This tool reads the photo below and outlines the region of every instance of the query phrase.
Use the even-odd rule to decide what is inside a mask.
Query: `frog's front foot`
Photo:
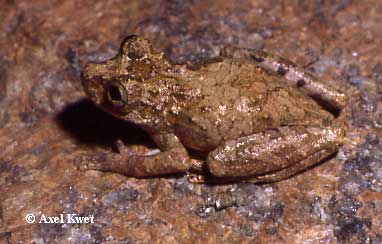
[[[92,162],[90,157],[86,156],[81,156],[81,158],[77,160],[76,160],[75,164],[76,164],[78,170],[82,171],[93,170],[97,170],[102,167],[99,167],[97,162]]]
[[[75,163],[78,169],[82,171],[90,170],[111,171],[115,170],[115,166],[112,162],[128,161],[128,159],[125,155],[114,153],[96,153],[92,152],[94,153],[90,153],[80,156],[76,161]]]
[[[141,155],[132,154],[124,145],[121,141],[117,141],[116,146],[120,153],[102,153],[86,155],[82,156],[77,164],[79,165],[79,169],[86,170],[96,170],[113,172],[135,177],[147,177],[185,172],[192,166],[191,160],[189,158],[186,151],[183,147],[174,147],[164,148],[166,151],[158,151],[160,152]]]

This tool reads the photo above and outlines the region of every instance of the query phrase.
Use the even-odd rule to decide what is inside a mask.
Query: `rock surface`
[[[351,0],[317,1],[278,0],[260,1],[253,0],[217,1],[208,0],[110,1],[21,1],[2,0],[0,13],[0,243],[267,243],[382,243],[382,27],[382,2],[378,0],[355,1]],[[147,37],[174,62],[195,62],[204,58],[216,56],[224,45],[264,49],[292,60],[324,80],[333,83],[352,97],[349,104],[340,115],[346,121],[347,141],[336,156],[315,167],[285,181],[269,184],[194,185],[187,182],[184,175],[163,178],[135,179],[116,174],[91,171],[84,172],[77,170],[76,161],[84,152],[113,151],[113,141],[121,138],[134,151],[144,152],[155,146],[145,134],[134,126],[115,119],[97,109],[85,98],[80,82],[81,67],[87,62],[102,61],[116,54],[120,42],[124,37],[134,33]],[[41,216],[58,216],[62,214],[94,215],[94,224],[37,223]],[[31,224],[26,222],[26,214],[35,214],[37,222]]]

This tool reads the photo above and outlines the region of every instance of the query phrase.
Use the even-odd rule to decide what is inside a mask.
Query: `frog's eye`
[[[112,83],[107,86],[106,94],[107,96],[107,100],[114,106],[118,107],[122,106],[128,102],[128,98],[126,89],[120,84],[116,84]]]
[[[149,54],[151,49],[149,41],[141,37],[133,35],[128,37],[123,41],[121,45],[122,51],[123,53],[127,54],[128,58],[132,60],[139,60],[145,58]]]

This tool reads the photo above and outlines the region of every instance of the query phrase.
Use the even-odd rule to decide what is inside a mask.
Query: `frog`
[[[81,164],[81,169],[107,171],[138,178],[155,177],[174,174],[186,174],[189,181],[196,183],[209,182],[245,181],[254,182],[273,182],[285,179],[314,166],[335,154],[344,143],[345,133],[343,123],[338,122],[335,111],[339,111],[346,106],[348,99],[347,95],[329,83],[325,83],[287,59],[258,50],[229,46],[223,47],[218,57],[203,60],[198,63],[189,63],[177,64],[172,62],[160,51],[156,50],[148,39],[137,35],[132,35],[123,40],[118,53],[112,58],[100,63],[89,63],[84,66],[81,75],[82,85],[87,96],[96,106],[122,120],[137,125],[152,138],[159,149],[143,154],[132,153],[120,140],[115,141],[119,152],[97,154],[85,157]],[[190,151],[196,152],[197,158],[190,156]]]

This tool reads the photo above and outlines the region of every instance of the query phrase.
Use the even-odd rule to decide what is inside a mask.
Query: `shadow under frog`
[[[259,51],[228,47],[222,50],[220,57],[193,66],[172,64],[161,53],[154,50],[148,40],[138,36],[131,36],[122,43],[119,53],[112,59],[100,64],[87,64],[82,73],[82,82],[87,95],[100,108],[123,120],[131,122],[139,126],[148,133],[161,151],[150,155],[132,155],[120,140],[116,143],[120,153],[84,156],[81,161],[81,168],[116,172],[135,177],[146,177],[186,172],[198,172],[188,175],[191,182],[202,182],[209,180],[203,175],[212,175],[215,180],[234,179],[256,182],[264,182],[277,181],[291,176],[317,163],[336,152],[343,143],[344,131],[331,113],[319,105],[318,100],[339,110],[347,104],[346,95],[325,84],[287,60]],[[205,155],[205,159],[199,160],[191,159],[186,149],[192,149]]]

